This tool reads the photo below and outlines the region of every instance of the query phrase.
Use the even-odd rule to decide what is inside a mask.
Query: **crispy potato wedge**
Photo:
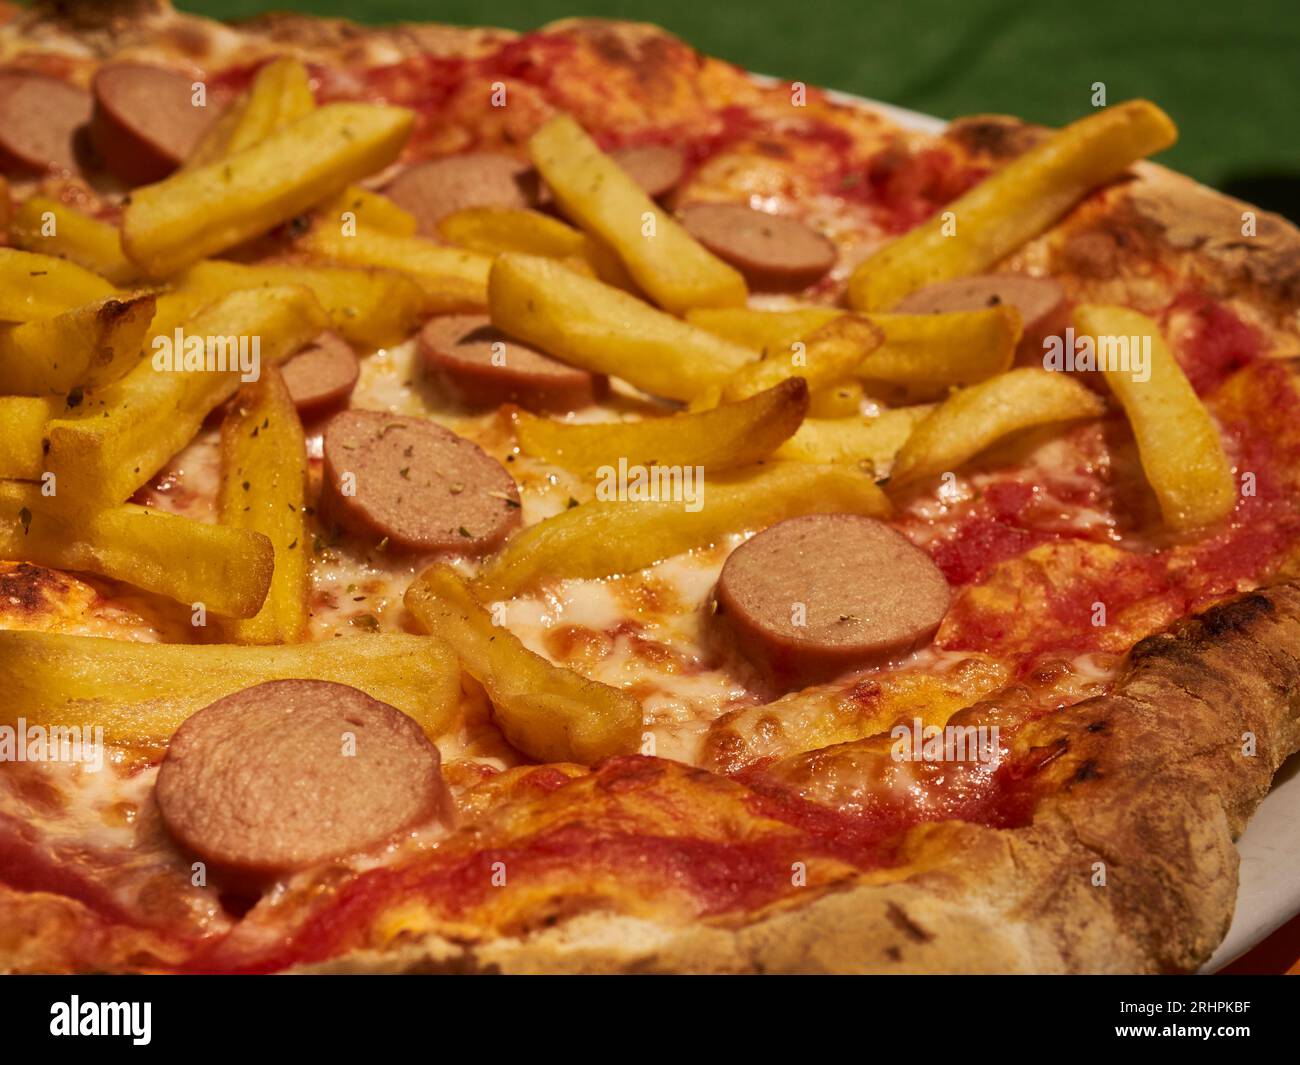
[[[1152,103],[1134,99],[1076,121],[1000,169],[931,218],[881,248],[856,268],[849,282],[849,304],[861,311],[887,311],[906,295],[929,284],[982,272],[1045,230],[1091,190],[1115,178],[1134,162],[1174,144],[1178,131],[1170,118]]]
[[[509,742],[526,755],[542,762],[575,762],[589,765],[612,755],[634,753],[640,745],[643,716],[640,704],[629,694],[554,664],[525,647],[511,631],[496,624],[455,570],[438,564],[424,571],[409,587],[404,598],[407,609],[428,632],[445,640],[455,653],[463,670],[482,685],[494,709],[494,719]]]
[[[678,314],[692,307],[743,306],[749,294],[741,274],[706,250],[666,211],[653,201],[613,160],[604,154],[571,116],[561,114],[550,120],[530,138],[529,150],[534,163],[564,213],[615,250],[639,287],[664,309]]]
[[[186,336],[204,341],[214,337],[230,343],[212,347],[212,356],[235,361],[236,370],[179,370],[154,367],[164,352],[160,349],[119,381],[86,396],[75,417],[57,418],[48,425],[49,449],[46,466],[58,476],[60,497],[73,506],[103,506],[124,501],[194,437],[208,413],[235,393],[241,381],[234,347],[243,337],[260,339],[260,369],[281,363],[328,326],[328,318],[308,288],[298,286],[233,291],[201,311],[183,327]]]
[[[1172,529],[1181,533],[1221,522],[1232,511],[1237,500],[1237,487],[1216,425],[1161,336],[1157,323],[1144,315],[1123,307],[1091,304],[1077,307],[1073,319],[1080,334],[1092,337],[1106,381],[1124,409],[1137,442],[1143,470],[1159,502],[1164,521]],[[1103,352],[1109,365],[1116,340],[1128,345],[1149,344],[1149,378],[1138,381],[1132,371],[1102,364]]]
[[[71,261],[54,256],[0,247],[0,322],[24,322],[51,317],[84,305],[106,299],[116,294],[113,285],[104,278]]]
[[[156,297],[149,295],[122,298],[111,298],[47,318],[14,325],[0,325],[0,380],[5,390],[24,395],[66,395],[76,388],[95,389],[117,380],[139,363],[145,339],[156,311]]]
[[[768,350],[761,360],[746,364],[722,384],[718,395],[721,402],[734,402],[772,387],[781,381],[797,376],[806,380],[810,389],[815,390],[838,383],[856,373],[865,359],[878,349],[884,338],[882,331],[866,319],[853,315],[842,315],[816,330],[803,341],[797,341],[785,352]],[[713,401],[712,394],[698,398],[692,409],[697,409]]]
[[[101,221],[56,200],[41,196],[32,196],[17,207],[11,227],[14,244],[24,250],[64,258],[85,268],[118,286],[127,286],[139,277],[139,269],[123,253],[119,228]]]
[[[234,101],[208,130],[184,162],[182,169],[193,170],[212,164],[261,143],[273,134],[299,120],[315,109],[309,74],[302,62],[292,57],[283,57],[267,63],[258,71],[249,88]]]
[[[45,397],[17,396],[0,396],[0,478],[31,480],[39,479],[44,469],[44,445],[47,423],[65,408],[64,400]]]
[[[493,263],[489,284],[489,312],[494,324],[507,334],[532,345],[568,363],[595,372],[618,376],[648,393],[685,401],[718,384],[755,358],[750,351],[683,322],[614,287],[578,275],[551,259],[506,253]]]
[[[319,222],[298,240],[297,247],[312,257],[347,265],[395,270],[412,278],[425,291],[427,312],[436,314],[483,310],[487,304],[487,283],[492,261],[489,257],[466,249],[447,247],[419,237],[402,237],[363,227],[358,228],[354,235],[347,235],[332,223]]]
[[[845,466],[819,466],[790,463],[770,463],[709,480],[695,506],[688,502],[660,501],[594,501],[574,507],[517,533],[486,565],[474,587],[482,598],[503,599],[545,578],[597,578],[633,572],[677,554],[714,543],[726,535],[748,529],[760,529],[785,518],[814,513],[848,512],[886,518],[892,505],[870,478]]]
[[[359,103],[336,103],[321,107],[248,149],[199,168],[179,172],[158,183],[134,190],[123,216],[122,243],[127,256],[149,277],[164,278],[199,260],[261,234],[334,195],[358,179],[396,160],[411,130],[415,115],[407,109]]]
[[[934,408],[930,404],[886,410],[873,417],[825,419],[806,419],[791,439],[776,450],[775,458],[822,464],[852,463],[869,470],[877,479],[888,476],[897,455],[915,428]]]
[[[202,603],[213,614],[231,617],[252,617],[260,608],[272,578],[273,548],[265,536],[251,531],[218,526],[135,505],[69,510],[59,506],[59,498],[46,498],[38,486],[0,481],[0,556],[62,569],[84,571],[115,579],[186,604]]]
[[[916,426],[899,453],[891,474],[890,487],[909,484],[957,468],[996,442],[1014,432],[1056,422],[1100,416],[1105,410],[1104,401],[1068,375],[1032,368],[1019,368],[953,394]]]
[[[218,519],[222,525],[261,532],[271,541],[274,551],[274,570],[266,601],[255,617],[228,623],[225,631],[235,643],[286,643],[300,641],[306,632],[309,565],[309,546],[304,516],[307,470],[305,436],[295,405],[277,368],[267,369],[256,383],[241,388],[222,423],[220,442],[221,479],[218,494]]]
[[[754,396],[700,413],[686,413],[631,422],[576,424],[542,418],[521,410],[516,416],[516,434],[523,452],[579,473],[591,473],[603,467],[616,468],[620,461],[628,465],[699,466],[715,470],[751,464],[767,456],[794,433],[804,418],[808,405],[807,384],[800,378],[791,378]]]
[[[274,679],[313,679],[347,684],[395,707],[416,720],[431,738],[445,731],[456,719],[461,695],[459,667],[448,645],[433,637],[412,635],[361,636],[279,647],[251,647],[221,644],[190,645],[151,643],[25,631],[0,631],[0,681],[9,691],[0,719],[11,723],[21,716],[33,724],[102,726],[105,742],[143,747],[161,746],[189,716],[225,695]]]
[[[301,285],[311,290],[330,319],[331,329],[360,348],[373,349],[401,343],[415,332],[428,313],[428,301],[421,286],[402,273],[375,268],[276,263],[248,265],[218,260],[207,260],[196,264],[177,277],[179,289],[210,293],[211,299],[241,289]]]
[[[358,229],[366,228],[398,237],[413,237],[418,227],[417,218],[383,194],[355,185],[345,189],[334,198],[320,205],[318,212],[322,219],[338,224],[341,232],[343,226],[354,226]]]

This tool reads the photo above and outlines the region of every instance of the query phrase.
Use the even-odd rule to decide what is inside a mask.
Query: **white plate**
[[[1295,755],[1277,772],[1271,792],[1263,801],[1237,844],[1241,857],[1240,880],[1233,922],[1222,943],[1202,971],[1213,972],[1247,952],[1300,912],[1300,790],[1300,755]],[[930,133],[939,132],[947,125],[944,120],[851,94],[828,90],[826,95],[835,102],[851,106],[864,106],[880,111],[904,127]]]

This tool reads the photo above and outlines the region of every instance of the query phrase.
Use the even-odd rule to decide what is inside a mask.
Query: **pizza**
[[[1117,102],[1057,131],[985,114],[928,133],[818,88],[754,77],[649,25],[572,19],[527,34],[426,25],[375,28],[282,14],[229,26],[140,2],[7,8],[0,31],[0,164],[8,182],[0,300],[0,859],[0,967],[21,972],[1147,972],[1196,970],[1224,936],[1235,905],[1238,835],[1300,739],[1300,235],[1288,223],[1148,162],[1177,132],[1155,103]]]

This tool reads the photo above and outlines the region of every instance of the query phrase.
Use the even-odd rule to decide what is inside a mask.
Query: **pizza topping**
[[[383,190],[387,196],[417,219],[419,234],[434,238],[438,236],[437,224],[444,216],[463,209],[475,207],[526,208],[529,204],[524,182],[528,165],[507,155],[491,153],[472,153],[438,159],[415,165],[405,170]]]
[[[326,426],[323,440],[324,480],[322,503],[330,517],[359,535],[387,541],[393,546],[418,551],[444,551],[475,555],[490,551],[521,523],[518,487],[502,466],[473,443],[427,420],[351,409],[335,415]]]
[[[797,219],[756,210],[741,204],[700,203],[687,206],[680,215],[685,229],[715,255],[738,268],[754,289],[772,291],[796,291],[812,285],[832,269],[837,257],[835,246],[824,236]]]
[[[220,110],[209,101],[206,107],[194,104],[194,79],[177,71],[133,62],[112,63],[98,70],[93,83],[94,110],[90,126],[90,137],[105,166],[127,185],[141,185],[161,180],[174,171],[196,145]]]
[[[414,721],[391,706],[346,685],[320,681],[284,680],[261,684],[224,697],[195,714],[175,733],[157,777],[157,806],[168,829],[185,848],[222,871],[264,876],[307,867],[331,858],[357,852],[421,822],[448,818],[449,798],[441,776],[439,752]]]
[[[661,200],[674,190],[683,177],[685,162],[682,153],[672,146],[651,144],[611,150],[610,156],[652,199]]]
[[[77,168],[75,139],[79,130],[91,117],[91,98],[85,91],[60,79],[26,70],[10,69],[0,71],[0,170],[9,173],[43,172],[51,168],[74,172]]]
[[[426,367],[449,393],[472,406],[493,406],[512,401],[530,410],[567,411],[590,405],[608,390],[608,378],[560,362],[512,339],[493,327],[487,315],[452,315],[433,318],[420,333],[420,351]]]
[[[980,310],[998,306],[1012,306],[1020,315],[1024,326],[1018,350],[1029,359],[1043,356],[1043,338],[1057,333],[1066,326],[1066,296],[1060,284],[1051,279],[1009,274],[988,274],[963,278],[929,285],[910,294],[897,304],[894,311],[904,314],[925,314]]]
[[[762,666],[780,685],[788,687],[879,664],[928,642],[947,612],[950,594],[946,580],[928,556],[883,522],[849,514],[819,514],[785,520],[760,533],[732,553],[724,567],[716,589],[717,614],[748,658]]]
[[[303,418],[311,418],[343,405],[351,394],[359,378],[359,366],[357,358],[349,344],[335,333],[326,330],[280,368],[291,398]]]

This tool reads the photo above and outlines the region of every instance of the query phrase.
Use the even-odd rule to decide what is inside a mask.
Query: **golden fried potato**
[[[785,518],[815,513],[847,512],[886,518],[891,512],[890,502],[868,476],[844,466],[819,466],[794,463],[775,463],[734,471],[728,476],[687,484],[684,471],[676,471],[671,485],[658,485],[658,500],[600,499],[574,507],[517,533],[496,556],[489,560],[474,587],[483,598],[506,598],[544,578],[596,578],[634,572],[665,558],[717,542],[726,535],[748,529],[760,529]],[[664,495],[680,495],[682,499],[664,499]]]
[[[227,623],[226,630],[235,643],[289,643],[302,639],[307,627],[307,601],[310,548],[304,516],[307,470],[305,436],[294,403],[277,368],[268,368],[257,382],[240,388],[221,426],[221,478],[218,494],[218,519],[222,525],[261,532],[271,541],[274,551],[274,569],[269,592],[261,610],[253,618]]]
[[[1177,133],[1173,121],[1155,105],[1139,99],[1096,112],[1062,129],[984,180],[933,217],[882,247],[856,268],[849,283],[849,303],[861,312],[889,311],[905,296],[929,284],[980,273],[1044,231],[1090,191],[1120,175],[1129,165],[1174,143]]]
[[[953,394],[916,426],[898,455],[890,478],[890,489],[955,469],[993,444],[1016,431],[1062,421],[1101,416],[1105,408],[1104,401],[1068,375],[1033,368],[1019,368]]]
[[[604,466],[614,468],[621,461],[629,465],[700,466],[713,470],[749,465],[767,456],[797,430],[808,407],[807,385],[801,378],[786,380],[754,396],[699,413],[686,413],[631,422],[576,424],[538,417],[521,410],[517,415],[516,432],[522,451],[578,473],[590,473]]]
[[[1080,335],[1091,336],[1099,357],[1108,358],[1115,341],[1149,347],[1149,359],[1143,373],[1132,362],[1129,367],[1098,364],[1109,386],[1125,410],[1137,443],[1143,468],[1160,505],[1166,525],[1179,533],[1219,523],[1232,511],[1237,499],[1237,488],[1216,425],[1161,336],[1157,322],[1128,308],[1093,304],[1076,307],[1074,319]]]
[[[10,229],[16,246],[29,251],[64,258],[85,268],[118,286],[128,285],[139,277],[139,269],[123,253],[119,228],[96,219],[59,201],[41,196],[32,196],[18,206]]]
[[[104,742],[145,747],[161,746],[189,716],[225,695],[275,679],[314,679],[347,684],[399,709],[418,722],[431,738],[447,730],[456,719],[460,698],[460,671],[447,644],[431,636],[399,635],[363,636],[276,647],[251,647],[219,644],[189,645],[150,643],[24,631],[0,631],[0,681],[7,693],[0,720],[11,724],[21,715],[30,724],[85,724],[104,728]]]
[[[576,762],[589,765],[611,755],[634,753],[640,744],[643,713],[639,703],[631,695],[553,664],[524,646],[511,631],[496,624],[453,569],[438,564],[423,572],[408,588],[404,604],[425,629],[449,643],[464,670],[482,685],[494,709],[494,719],[509,742],[523,753],[542,762]]]
[[[897,455],[915,428],[934,408],[929,404],[882,411],[876,416],[827,419],[806,419],[795,434],[775,452],[775,458],[821,464],[852,463],[868,469],[878,479],[888,475]]]
[[[115,295],[115,289],[109,281],[73,262],[54,256],[0,247],[0,322],[27,322],[56,315]]]

